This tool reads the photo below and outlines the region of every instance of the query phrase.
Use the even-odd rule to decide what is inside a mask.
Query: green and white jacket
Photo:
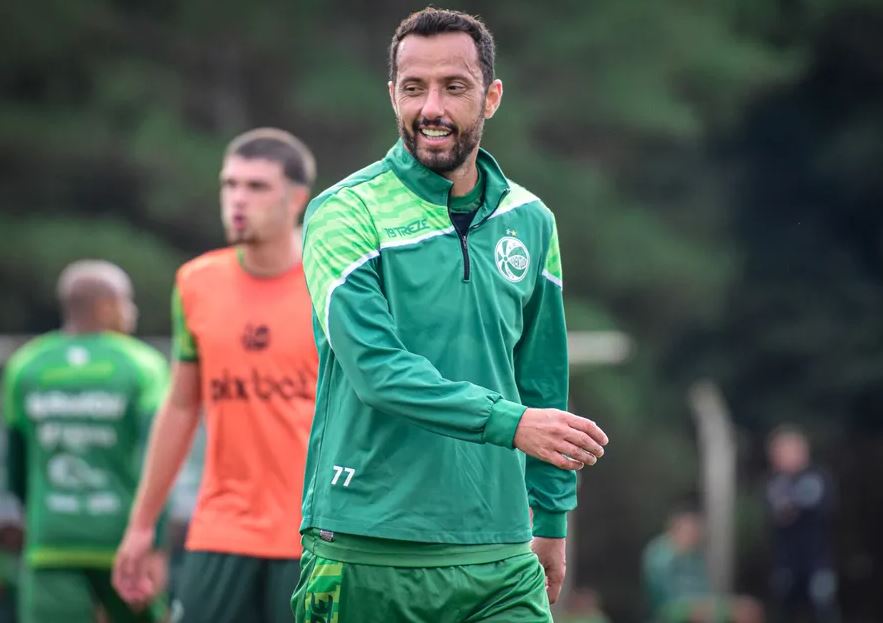
[[[314,328],[320,359],[316,411],[309,447],[304,494],[302,532],[313,528],[350,534],[428,543],[469,544],[523,543],[534,536],[564,537],[567,511],[576,507],[576,475],[528,457],[513,447],[513,436],[526,406],[567,408],[568,368],[560,257],[554,216],[535,195],[506,179],[491,154],[480,150],[477,163],[485,183],[484,199],[465,237],[454,229],[447,207],[451,182],[421,165],[399,142],[379,161],[338,183],[310,202],[305,219],[304,267],[314,309]]]

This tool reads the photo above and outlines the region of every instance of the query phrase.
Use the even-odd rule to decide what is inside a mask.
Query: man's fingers
[[[607,436],[604,432],[594,421],[571,414],[565,412],[567,416],[567,423],[570,427],[580,431],[586,434],[599,444],[603,446],[607,444],[609,440]]]
[[[562,469],[572,471],[578,471],[584,468],[584,463],[559,453],[553,453],[553,459],[552,464]]]
[[[144,599],[145,593],[149,592],[149,586],[145,586],[145,579],[142,572],[143,562],[139,557],[130,555],[124,552],[119,552],[113,571],[113,585],[122,598],[130,604]]]
[[[119,553],[115,565],[114,563],[112,578],[115,588],[120,592],[127,590],[132,578],[132,563],[128,556]]]
[[[593,465],[598,461],[598,457],[591,453],[575,445],[565,441],[560,443],[557,448],[558,452],[570,458],[578,461],[587,465]]]
[[[584,452],[592,454],[596,458],[600,458],[604,455],[604,451],[603,447],[586,434],[571,427],[564,437],[564,441],[577,447]]]
[[[547,595],[550,603],[555,603],[558,599],[566,572],[566,558],[565,554],[566,546],[565,539],[534,537],[531,543],[531,547],[543,568],[546,584]]]
[[[150,586],[146,585],[142,582],[135,581],[126,583],[122,586],[115,586],[115,588],[122,599],[131,606],[144,605],[148,603],[152,599],[154,592]]]
[[[557,601],[561,590],[562,584],[560,581],[556,582],[549,580],[547,588],[547,593],[550,604],[555,604]]]
[[[570,456],[567,456],[557,451],[543,452],[538,458],[559,468],[565,470],[576,471],[580,470],[584,467],[584,463]]]
[[[563,574],[559,573],[557,569],[548,568],[546,569],[547,589],[547,593],[550,604],[555,604],[560,594],[563,582]]]

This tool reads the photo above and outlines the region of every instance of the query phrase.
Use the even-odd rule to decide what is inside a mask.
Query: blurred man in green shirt
[[[684,506],[674,510],[671,514],[666,532],[653,539],[644,549],[642,569],[643,580],[652,612],[652,620],[657,623],[759,623],[764,620],[762,610],[753,598],[739,596],[721,596],[714,593],[710,583],[703,545],[704,539],[704,522],[701,513],[692,506]]]
[[[63,329],[45,334],[27,343],[11,357],[3,373],[3,409],[8,432],[8,487],[22,501],[25,511],[25,542],[22,579],[19,590],[19,614],[23,623],[90,622],[101,619],[112,623],[159,620],[161,603],[144,604],[135,611],[123,603],[110,584],[110,572],[116,548],[122,537],[138,479],[142,448],[151,418],[165,392],[168,376],[167,363],[157,350],[125,334],[132,332],[137,315],[130,280],[123,270],[109,262],[85,260],[70,264],[60,275],[58,290],[63,319]],[[165,561],[157,553],[152,564],[162,567]]]

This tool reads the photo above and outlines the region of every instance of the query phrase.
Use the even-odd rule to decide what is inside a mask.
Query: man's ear
[[[503,93],[503,87],[502,83],[498,78],[489,85],[485,98],[484,107],[484,115],[485,119],[489,119],[493,117],[500,105]]]
[[[289,205],[293,208],[299,219],[305,209],[310,197],[310,189],[306,186],[298,184],[291,184],[289,190]]]
[[[97,320],[100,326],[104,327],[113,326],[115,317],[117,316],[117,304],[113,297],[107,296],[98,296],[93,302],[93,312],[95,320]]]
[[[397,117],[398,115],[397,104],[395,98],[395,85],[392,81],[388,81],[388,89],[391,105]]]

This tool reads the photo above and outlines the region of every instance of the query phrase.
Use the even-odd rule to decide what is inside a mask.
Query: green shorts
[[[112,586],[110,570],[82,568],[34,568],[25,566],[22,570],[19,594],[19,620],[23,623],[95,623],[98,609],[103,609],[110,623],[151,623],[162,620],[166,610],[164,601],[159,600],[139,612],[133,612],[118,595]]]
[[[292,623],[289,600],[291,588],[297,581],[300,567],[298,559],[274,559],[210,552],[185,552],[180,578],[171,607],[171,623]]]
[[[417,622],[446,623],[552,623],[546,591],[544,571],[533,553],[518,555],[496,562],[458,566],[430,567],[394,567],[339,562],[319,557],[304,550],[300,580],[291,599],[291,606],[296,623],[413,623]]]

